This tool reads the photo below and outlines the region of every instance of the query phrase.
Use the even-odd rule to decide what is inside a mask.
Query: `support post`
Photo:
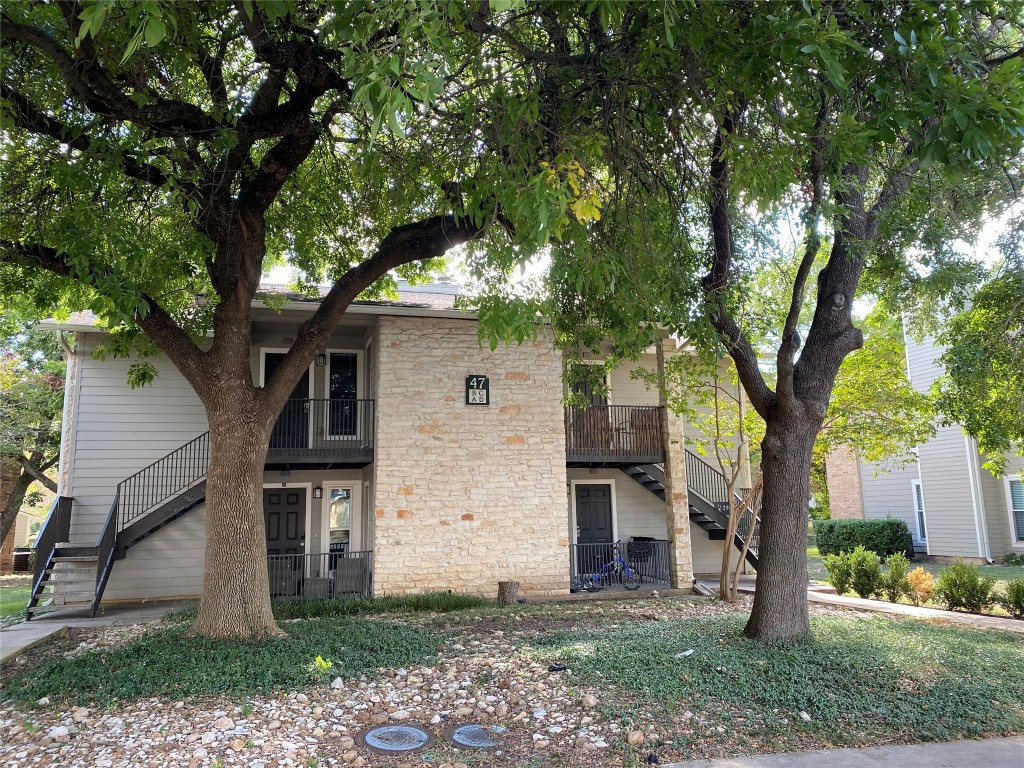
[[[657,360],[660,415],[664,442],[666,518],[669,544],[671,585],[679,589],[691,589],[693,581],[693,567],[685,459],[684,420],[668,408],[664,363],[665,344],[675,344],[668,338],[657,345]]]

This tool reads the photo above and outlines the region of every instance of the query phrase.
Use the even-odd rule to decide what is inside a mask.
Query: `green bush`
[[[978,566],[962,562],[957,562],[942,571],[937,578],[936,594],[949,610],[964,610],[978,612],[992,605],[992,592],[995,582],[994,578],[981,576]]]
[[[1011,566],[1017,566],[1024,565],[1024,555],[1016,553],[1007,553],[1002,559],[1003,564]]]
[[[881,575],[879,582],[879,590],[890,602],[896,602],[910,590],[907,575],[910,563],[905,554],[899,552],[889,556],[886,560],[887,571]]]
[[[845,594],[850,588],[852,577],[852,571],[849,553],[834,553],[827,555],[824,559],[824,565],[827,572],[829,581],[839,595]]]
[[[852,552],[858,545],[883,557],[898,552],[906,553],[908,559],[913,559],[913,549],[909,529],[904,521],[892,518],[873,520],[817,520],[813,522],[817,547],[822,558],[831,553]]]
[[[1008,583],[1005,592],[999,595],[997,601],[1003,608],[1015,618],[1020,619],[1024,619],[1024,579],[1016,579]]]
[[[881,575],[881,562],[878,554],[859,545],[849,554],[852,574],[851,579],[853,589],[861,598],[869,598],[879,590],[879,583]]]

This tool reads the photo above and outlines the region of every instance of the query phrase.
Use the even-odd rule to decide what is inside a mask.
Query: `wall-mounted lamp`
[[[318,499],[323,498],[323,488],[318,486],[313,488],[313,498]]]
[[[327,361],[325,354],[322,353],[317,355],[315,360],[317,366],[325,366]]]

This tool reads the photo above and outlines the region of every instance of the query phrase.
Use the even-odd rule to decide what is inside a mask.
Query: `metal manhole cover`
[[[410,751],[419,749],[427,745],[431,740],[431,735],[426,731],[416,726],[408,725],[388,725],[374,728],[361,734],[360,739],[368,747],[386,753],[393,753]]]
[[[504,735],[508,732],[505,728],[498,726],[485,726],[477,724],[469,724],[447,730],[445,734],[452,742],[460,746],[472,748],[493,748],[501,746]]]

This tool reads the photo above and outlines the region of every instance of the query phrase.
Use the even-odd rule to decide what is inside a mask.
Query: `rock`
[[[435,725],[440,723],[442,718],[439,714],[435,714],[430,720],[430,724],[431,724]]]
[[[214,721],[214,727],[223,730],[230,730],[234,729],[235,725],[233,720],[223,715]]]
[[[388,716],[383,714],[378,713],[371,715],[370,722],[375,725],[382,725],[388,722]]]
[[[806,722],[810,722],[812,719],[810,715],[806,712],[804,711],[800,711],[799,716],[802,720]]]
[[[464,718],[469,716],[473,714],[474,709],[467,707],[461,707],[453,711],[454,717],[459,718]]]
[[[597,706],[599,702],[596,696],[590,694],[586,694],[580,699],[583,706],[587,708],[592,708]]]
[[[390,714],[390,719],[397,721],[404,721],[410,719],[411,715],[409,711],[405,710],[398,710]]]
[[[660,593],[656,590],[652,590],[650,594],[651,597],[656,599],[660,597]]]
[[[539,749],[546,748],[550,746],[550,741],[545,739],[539,739],[534,742],[534,746]]]
[[[192,757],[198,760],[205,759],[208,755],[207,750],[203,747],[199,747],[192,752]]]
[[[303,693],[298,693],[295,698],[296,702],[303,704],[307,704],[309,700],[307,696]]]
[[[353,763],[357,758],[359,756],[357,752],[353,750],[350,750],[342,753],[341,758],[342,762],[348,764]]]
[[[73,713],[72,717],[76,723],[83,723],[88,719],[89,715],[89,710],[86,708],[77,708]]]
[[[338,677],[331,682],[331,688],[336,690],[339,689],[344,688],[344,682],[342,678]]]
[[[341,736],[338,741],[339,747],[344,750],[349,750],[353,748],[355,744],[355,740],[351,737],[347,736]]]
[[[70,737],[70,729],[65,726],[56,726],[48,731],[47,736],[50,739],[57,741],[67,741]]]
[[[228,746],[232,749],[236,751],[243,749],[245,745],[245,741],[240,738],[235,738],[230,741]]]
[[[40,706],[47,706],[51,703],[49,697],[41,697],[36,703]]]
[[[282,725],[280,721],[275,719],[271,721],[268,725],[268,730],[275,730],[280,729]]]
[[[495,708],[495,715],[500,718],[503,718],[507,716],[509,711],[509,706],[504,702],[500,702]]]
[[[643,732],[639,731],[632,731],[627,734],[627,742],[632,746],[639,746],[643,745],[645,738]]]
[[[601,749],[606,748],[610,745],[604,740],[600,739],[593,743],[595,747]]]

